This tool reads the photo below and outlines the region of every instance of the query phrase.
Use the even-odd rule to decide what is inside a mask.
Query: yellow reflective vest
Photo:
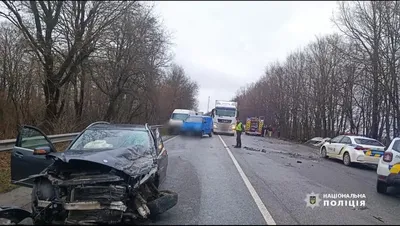
[[[237,123],[235,130],[240,132],[244,129],[243,128],[242,122],[238,122],[240,123]]]

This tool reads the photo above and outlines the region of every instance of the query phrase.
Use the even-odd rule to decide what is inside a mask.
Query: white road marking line
[[[177,137],[179,136],[175,136],[163,142],[164,143],[166,143],[176,138]]]
[[[276,225],[276,223],[269,212],[259,196],[252,185],[242,169],[230,150],[227,146],[223,139],[222,139],[220,135],[218,135],[218,136],[232,160],[241,177],[254,200],[258,208],[267,224],[268,225]]]

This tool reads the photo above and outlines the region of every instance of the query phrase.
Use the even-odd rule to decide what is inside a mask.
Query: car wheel
[[[324,158],[328,158],[326,148],[324,147],[322,147],[321,153],[321,157]]]
[[[45,220],[47,215],[51,214],[47,210],[43,211],[43,208],[38,207],[38,199],[45,200],[51,200],[54,198],[55,194],[54,189],[50,181],[46,179],[40,179],[34,183],[31,194],[31,208],[33,216],[37,215],[39,212],[41,213],[34,221],[35,224],[41,224],[50,223]]]
[[[208,137],[212,137],[212,133],[207,134],[210,136]]]
[[[388,186],[387,185],[385,182],[381,181],[378,180],[377,183],[376,188],[378,193],[385,194],[387,191]]]
[[[178,194],[174,192],[166,190],[162,190],[164,191],[160,191],[160,197],[154,200],[147,203],[147,205],[150,210],[150,217],[153,218],[157,215],[163,213],[177,204],[178,200]]]
[[[351,165],[351,161],[350,156],[348,152],[345,152],[343,156],[343,161],[344,165],[349,166]]]

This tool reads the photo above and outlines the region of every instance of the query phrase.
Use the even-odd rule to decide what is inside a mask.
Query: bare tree
[[[127,4],[133,4],[129,2],[77,1],[65,2],[67,1],[50,1],[48,2],[40,1],[18,2],[12,1],[3,1],[9,12],[0,12],[0,15],[7,19],[13,24],[21,30],[25,38],[30,44],[32,49],[41,63],[45,74],[43,81],[43,88],[46,99],[46,105],[45,118],[48,123],[46,127],[48,130],[52,130],[51,124],[56,121],[63,109],[64,104],[59,105],[61,88],[70,81],[71,76],[75,71],[78,64],[89,56],[95,50],[91,46],[99,37],[102,32],[120,16]],[[63,33],[57,32],[61,30],[65,31],[63,38]],[[56,62],[56,59],[64,59],[60,62]],[[63,46],[68,45],[67,51]],[[33,24],[28,21],[34,21]]]

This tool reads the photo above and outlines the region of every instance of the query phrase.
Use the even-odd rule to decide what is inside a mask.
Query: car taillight
[[[356,145],[355,150],[366,150],[368,149],[361,146],[357,146]]]
[[[393,157],[393,154],[390,152],[385,152],[383,156],[383,161],[386,162],[391,162]]]

